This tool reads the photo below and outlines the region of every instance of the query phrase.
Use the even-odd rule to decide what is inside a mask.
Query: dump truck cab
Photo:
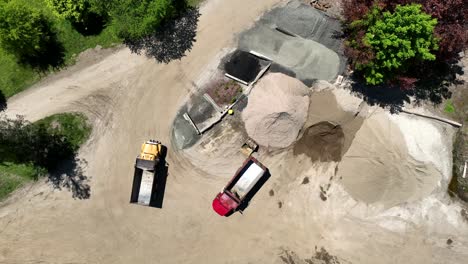
[[[154,140],[149,140],[142,144],[140,154],[137,156],[135,166],[136,167],[140,169],[150,171],[154,171],[156,166],[159,161],[159,158],[161,154],[162,147],[161,142]]]

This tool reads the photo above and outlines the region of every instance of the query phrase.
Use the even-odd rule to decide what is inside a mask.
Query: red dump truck
[[[242,167],[239,169],[231,180],[221,192],[216,196],[212,203],[212,206],[215,212],[222,216],[226,216],[238,210],[240,206],[245,202],[250,193],[256,185],[267,173],[266,167],[253,157],[249,157],[244,163]]]

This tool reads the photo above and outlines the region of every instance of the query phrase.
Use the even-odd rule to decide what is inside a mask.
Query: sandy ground
[[[234,44],[233,34],[249,27],[258,16],[279,1],[275,0],[251,1],[244,0],[232,1],[211,0],[204,5],[193,50],[182,60],[163,65],[121,49],[101,60],[68,72],[14,97],[8,103],[8,115],[22,114],[32,121],[58,111],[85,111],[95,123],[93,136],[82,150],[80,157],[88,161],[86,172],[91,179],[91,197],[87,200],[74,200],[68,191],[53,190],[43,181],[18,192],[0,206],[0,263],[289,263],[280,258],[284,250],[294,251],[298,258],[305,259],[317,253],[315,248],[324,247],[342,263],[465,263],[468,256],[468,225],[460,217],[460,205],[452,202],[440,191],[413,202],[386,210],[380,206],[367,205],[352,198],[345,190],[336,175],[337,162],[315,163],[306,154],[294,155],[292,147],[279,153],[260,152],[259,156],[270,169],[272,176],[255,197],[243,215],[238,213],[228,218],[219,217],[211,210],[211,201],[233,173],[242,157],[232,146],[244,136],[235,123],[221,124],[232,131],[231,136],[211,130],[233,141],[230,152],[224,152],[221,145],[206,139],[198,143],[206,152],[179,153],[171,145],[171,126],[179,107],[193,89],[206,65],[212,65],[223,48]],[[168,158],[169,171],[162,209],[146,208],[129,204],[134,158],[142,141],[149,138],[159,139],[169,147]],[[359,110],[360,102],[349,100],[342,104],[354,112]],[[336,100],[346,98],[346,91],[334,92]],[[344,129],[358,130],[359,123]],[[322,121],[320,116],[315,116],[311,123]],[[230,160],[219,156],[233,153]],[[206,159],[217,154],[219,159]]]

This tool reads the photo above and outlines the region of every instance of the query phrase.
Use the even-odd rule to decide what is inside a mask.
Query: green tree
[[[117,31],[118,36],[125,39],[137,39],[153,33],[165,20],[172,18],[176,15],[179,1],[169,0],[114,0],[111,6],[112,6],[111,15],[113,23]]]
[[[85,13],[89,12],[89,8],[90,6],[88,0],[46,0],[46,3],[51,7],[55,14],[68,20],[75,22],[82,22]]]
[[[438,49],[438,40],[434,35],[434,29],[437,23],[436,19],[431,18],[431,16],[421,11],[421,5],[415,4],[401,6],[397,6],[393,12],[388,11],[384,12],[378,7],[374,6],[365,17],[352,23],[351,26],[356,32],[365,30],[361,48],[370,48],[372,54],[371,59],[364,63],[356,63],[356,69],[363,72],[367,83],[373,85],[380,84],[387,80],[391,79],[400,73],[406,71],[417,62],[428,60],[435,60],[435,55],[432,53]]]
[[[6,3],[0,3],[0,45],[4,50],[13,54],[19,58],[31,57],[43,55],[54,35],[54,34],[51,30],[51,23],[48,18],[37,9],[35,9],[17,1],[10,1]]]

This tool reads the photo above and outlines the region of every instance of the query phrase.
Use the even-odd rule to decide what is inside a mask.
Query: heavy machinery
[[[238,170],[231,180],[215,198],[212,203],[212,206],[215,212],[222,216],[227,216],[240,209],[241,205],[248,203],[251,196],[251,193],[256,185],[267,175],[267,168],[252,156],[250,156]]]
[[[157,184],[156,180],[156,169],[160,160],[161,156],[162,146],[161,142],[154,140],[148,140],[142,144],[140,153],[137,157],[135,162],[134,175],[130,203],[134,203],[142,205],[151,206],[154,200],[155,196],[155,192]]]
[[[247,156],[248,157],[252,155],[252,153],[253,153],[258,150],[258,145],[253,139],[249,138],[248,137],[246,141],[241,147],[241,152]]]

